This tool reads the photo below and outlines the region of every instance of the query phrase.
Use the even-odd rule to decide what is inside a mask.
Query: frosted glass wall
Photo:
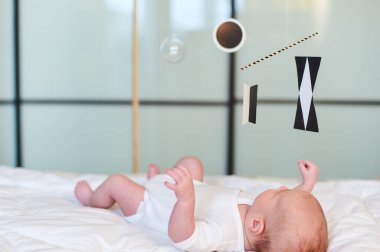
[[[269,176],[298,177],[299,173],[296,162],[301,159],[313,161],[319,165],[321,178],[373,178],[379,175],[379,150],[380,135],[378,131],[380,124],[379,117],[372,115],[380,115],[380,110],[378,106],[365,108],[352,106],[329,106],[325,105],[317,106],[317,110],[320,129],[320,133],[307,132],[293,129],[295,110],[295,105],[274,105],[262,104],[258,106],[257,125],[242,127],[239,121],[241,114],[241,107],[237,107],[238,111],[236,123],[237,132],[236,165],[236,174],[250,176]]]
[[[140,14],[142,19],[140,25],[140,79],[141,99],[192,100],[226,101],[227,97],[228,85],[227,79],[228,75],[228,56],[216,48],[213,43],[212,34],[215,25],[230,15],[230,0],[214,0],[210,1],[198,0],[189,1],[173,0],[163,0],[161,1],[140,1],[141,5]],[[172,63],[166,59],[160,49],[162,43],[173,36],[184,43],[184,56],[182,60],[176,63]]]
[[[131,112],[130,108],[118,106],[73,106],[53,105],[49,106],[43,105],[27,105],[23,107],[24,133],[24,145],[25,167],[40,170],[56,170],[95,173],[131,172],[131,163],[131,128],[130,124]]]
[[[14,128],[14,119],[13,114],[14,112],[11,106],[0,105],[0,141],[1,145],[0,154],[0,165],[4,165],[15,166],[15,157]]]
[[[13,96],[13,47],[13,17],[12,13],[13,9],[12,2],[11,0],[4,0],[0,2],[0,56],[0,100],[10,100]]]
[[[203,107],[178,106],[174,107],[145,107],[141,109],[141,123],[140,127],[141,139],[141,169],[145,171],[150,163],[156,163],[162,168],[169,167],[175,163],[179,157],[186,155],[194,155],[202,159],[206,174],[224,174],[226,170],[227,153],[226,140],[227,125],[226,110],[224,107]]]
[[[149,163],[156,163],[161,167],[170,167],[181,155],[197,155],[204,161],[206,174],[225,174],[232,149],[235,174],[247,176],[272,176],[293,177],[298,175],[296,164],[297,159],[310,159],[320,165],[322,178],[354,177],[367,178],[379,176],[380,150],[379,145],[380,73],[378,66],[380,35],[378,27],[380,2],[373,0],[362,3],[352,0],[313,0],[309,1],[263,0],[252,1],[236,0],[236,16],[246,29],[246,42],[236,54],[234,89],[235,93],[233,132],[229,125],[229,85],[230,67],[229,54],[222,52],[214,45],[212,35],[215,26],[231,15],[231,0],[166,0],[154,1],[142,0],[138,2],[140,130],[140,171],[145,172]],[[132,32],[133,1],[115,0],[19,0],[20,71],[21,105],[15,103],[13,1],[7,0],[0,3],[0,120],[0,163],[15,165],[15,110],[21,108],[21,135],[23,166],[28,169],[110,173],[117,172],[132,172]],[[321,56],[322,60],[313,94],[320,132],[312,133],[293,129],[298,95],[295,56]],[[257,124],[241,127],[241,102],[244,83],[259,85],[258,91]],[[241,72],[241,67],[316,32],[320,35],[252,67]],[[167,51],[162,49],[168,39],[175,39],[181,46]],[[167,59],[168,54],[178,52],[184,56],[175,62]],[[233,140],[233,145],[228,146],[229,135]]]
[[[184,155],[195,155],[201,158],[204,163],[206,174],[224,174],[226,169],[226,160],[227,110],[223,103],[227,102],[228,92],[228,55],[219,51],[213,44],[212,33],[215,25],[230,15],[229,1],[223,0],[206,1],[202,0],[186,1],[176,0],[164,1],[140,1],[140,15],[141,19],[139,25],[140,31],[140,97],[142,101],[186,102],[218,102],[223,104],[218,106],[199,106],[195,104],[188,106],[178,105],[160,106],[154,105],[141,107],[140,137],[141,141],[141,169],[145,170],[148,164],[152,162],[158,162],[161,167],[167,167],[175,163],[176,159]],[[166,59],[164,53],[160,49],[163,42],[173,36],[184,43],[183,58],[178,62],[174,63]]]
[[[131,26],[132,1],[110,0],[104,1],[78,0],[58,0],[54,1],[44,0],[35,1],[31,0],[20,1],[21,15],[22,81],[22,94],[24,99],[38,98],[51,99],[127,99],[131,97],[130,81],[131,77]]]
[[[380,73],[377,69],[380,52],[378,48],[380,41],[380,33],[378,27],[380,19],[377,11],[380,7],[380,1],[367,1],[363,4],[353,0],[278,1],[274,0],[268,1],[239,1],[238,16],[245,27],[247,32],[247,41],[238,54],[238,67],[241,67],[316,32],[320,34],[249,69],[238,72],[236,90],[241,98],[242,90],[240,83],[244,82],[261,84],[260,98],[270,98],[293,99],[298,95],[296,70],[294,56],[318,56],[322,57],[321,65],[314,93],[315,99],[354,100],[380,100]],[[357,19],[351,18],[357,15]]]
[[[298,159],[309,159],[320,165],[322,178],[343,177],[356,177],[365,178],[379,176],[380,150],[379,144],[380,112],[380,74],[378,66],[380,35],[378,27],[380,20],[378,13],[380,1],[368,1],[361,3],[352,0],[284,1],[239,1],[238,15],[247,32],[247,41],[238,54],[238,64],[239,68],[318,31],[319,35],[309,40],[243,71],[238,72],[236,89],[238,99],[242,99],[243,83],[258,84],[257,124],[244,127],[239,126],[240,118],[236,118],[237,131],[236,150],[236,170],[238,174],[247,175],[285,176],[292,177],[298,174],[296,163]],[[320,133],[307,132],[293,129],[297,106],[298,90],[295,56],[322,56],[321,64],[313,93]],[[240,107],[237,107],[237,115],[241,115]]]
[[[0,2],[0,165],[15,165],[15,155],[14,151],[15,147],[14,142],[14,119],[13,114],[14,112],[12,104],[13,96],[13,80],[14,76],[13,67],[14,63],[13,58],[13,14],[12,16],[13,10],[12,1],[5,0]]]
[[[132,172],[132,113],[130,104],[132,89],[132,23],[133,1],[112,0],[102,1],[30,1],[23,0],[21,4],[22,89],[24,142],[23,147],[26,168],[45,170],[62,170],[82,172]],[[211,36],[214,25],[229,16],[230,10],[229,1],[138,1],[139,56],[140,138],[140,171],[145,171],[149,163],[157,163],[164,167],[169,167],[182,155],[196,155],[202,158],[209,174],[223,174],[226,169],[226,153],[227,110],[225,105],[228,95],[228,56],[215,48]],[[174,63],[165,59],[165,54],[160,50],[161,42],[173,36],[184,43],[184,57],[178,62]],[[202,106],[197,102],[209,102],[217,104]],[[207,54],[207,59],[199,60]],[[209,138],[207,144],[202,142]],[[187,105],[180,104],[188,101]]]

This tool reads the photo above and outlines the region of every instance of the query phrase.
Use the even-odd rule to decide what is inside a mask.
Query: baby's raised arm
[[[309,161],[305,161],[299,160],[298,162],[298,166],[300,170],[302,177],[303,180],[301,184],[294,188],[297,189],[302,190],[306,192],[311,192],[317,180],[318,175],[319,171],[318,167],[316,165]]]
[[[191,174],[187,168],[180,165],[171,169],[166,169],[165,173],[172,177],[176,183],[174,184],[167,182],[165,184],[167,187],[175,192],[177,199],[177,201],[174,207],[169,220],[168,234],[171,240],[175,243],[183,241],[187,239],[193,234],[195,227],[194,211],[195,205],[195,200],[193,180]]]

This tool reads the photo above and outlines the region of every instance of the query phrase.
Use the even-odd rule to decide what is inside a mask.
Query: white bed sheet
[[[117,208],[113,210],[96,209],[81,206],[74,196],[73,191],[76,181],[83,179],[87,179],[94,188],[105,179],[105,175],[89,174],[82,175],[65,173],[45,173],[36,171],[0,166],[0,251],[87,251],[178,251],[171,244],[167,236],[158,232],[129,224],[123,218]],[[329,252],[380,252],[380,182],[373,180],[336,180],[332,181],[318,182],[313,194],[318,198],[326,214],[329,230]],[[297,184],[297,180],[288,180],[272,178],[250,178],[234,176],[208,176],[205,181],[255,192],[283,185],[291,187]],[[131,175],[132,179],[142,184],[146,179],[141,175]]]

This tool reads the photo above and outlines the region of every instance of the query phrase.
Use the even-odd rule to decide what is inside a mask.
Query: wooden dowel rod
[[[139,67],[138,63],[138,19],[137,0],[134,0],[133,19],[133,91],[133,99],[132,103],[133,115],[133,170],[134,174],[139,172],[139,107],[138,84],[138,71]]]

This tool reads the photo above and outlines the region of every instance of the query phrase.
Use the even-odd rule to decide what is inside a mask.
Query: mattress
[[[133,225],[126,222],[117,206],[112,209],[98,209],[80,206],[73,193],[75,184],[78,180],[87,179],[93,188],[97,186],[107,177],[101,174],[78,174],[59,172],[42,172],[31,170],[0,166],[0,251],[100,251],[178,251],[171,243],[167,235],[138,226]],[[320,202],[325,212],[329,230],[329,246],[328,251],[335,252],[376,252],[380,252],[380,181],[372,180],[333,180],[318,182],[313,193]],[[288,179],[257,177],[219,176],[206,176],[205,181],[212,184],[219,184],[229,187],[255,192],[284,185],[291,187],[299,182],[295,179]],[[144,183],[146,178],[142,175],[130,175],[132,179],[138,183]]]

